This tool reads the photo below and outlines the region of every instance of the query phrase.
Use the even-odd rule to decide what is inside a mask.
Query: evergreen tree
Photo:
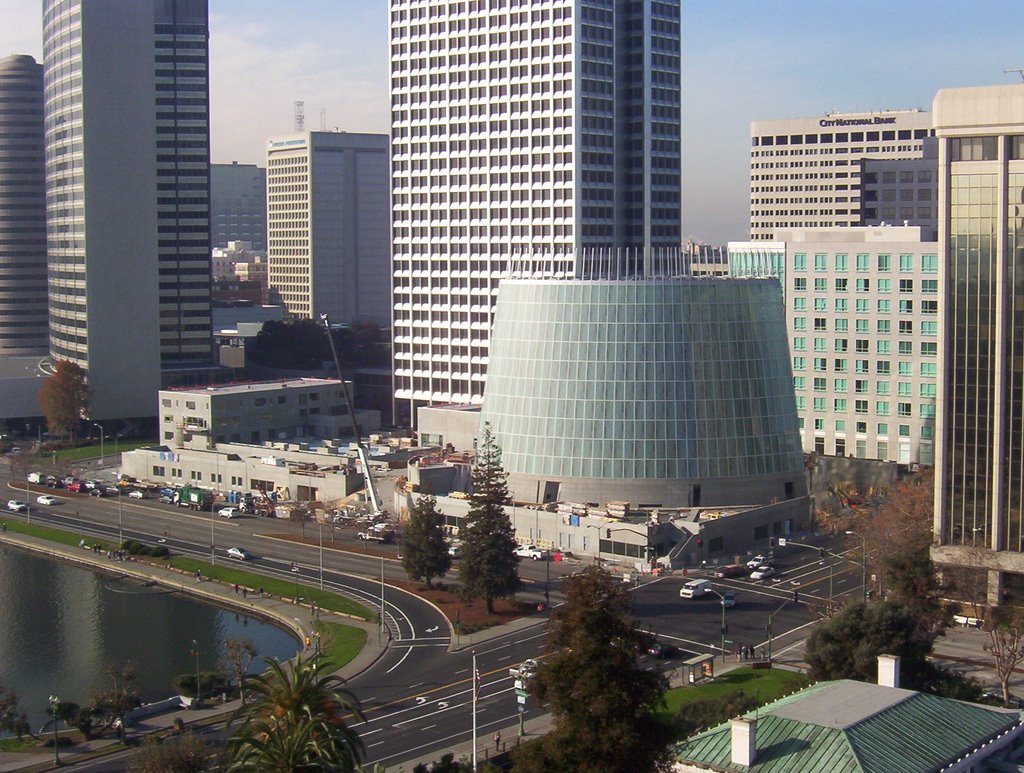
[[[43,382],[39,395],[41,409],[51,432],[72,439],[76,437],[80,423],[88,405],[88,391],[85,372],[80,366],[68,360],[58,360],[53,374]]]
[[[521,586],[518,570],[519,557],[515,555],[516,544],[512,524],[504,508],[511,502],[507,486],[507,474],[501,466],[501,451],[495,441],[489,425],[485,422],[471,478],[472,492],[469,497],[470,507],[461,535],[463,555],[460,571],[463,597],[467,599],[484,598],[488,613],[493,613],[493,599],[514,594]]]
[[[638,656],[651,644],[651,638],[637,629],[630,618],[630,594],[623,584],[599,568],[591,566],[564,581],[566,603],[554,610],[546,647],[547,655],[534,677],[528,682],[528,690],[543,703],[549,704],[554,721],[554,731],[514,752],[514,769],[518,772],[585,770],[600,773],[644,773],[655,770],[666,760],[667,745],[674,736],[658,716],[666,685],[664,677],[641,667]]]
[[[410,579],[415,580],[423,580],[429,588],[434,577],[444,576],[451,567],[451,558],[448,544],[444,530],[444,515],[437,509],[435,496],[423,496],[416,501],[405,532],[402,548],[402,564]]]

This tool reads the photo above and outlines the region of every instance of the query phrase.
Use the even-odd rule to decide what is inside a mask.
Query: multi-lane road
[[[292,542],[273,536],[294,537],[299,527],[287,522],[252,518],[229,519],[182,510],[150,500],[100,499],[57,492],[61,504],[50,507],[36,505],[37,487],[30,493],[10,489],[7,465],[0,467],[0,499],[32,500],[31,518],[91,536],[122,537],[151,542],[162,540],[175,552],[209,559],[212,545],[216,562],[227,561],[224,551],[231,546],[244,547],[255,555],[250,568],[270,575],[296,577],[313,586],[323,578],[324,587],[349,595],[375,610],[380,609],[381,577],[404,579],[399,560],[344,551],[345,540],[333,541],[325,528],[322,570],[318,546]],[[439,610],[413,595],[389,585],[385,589],[385,619],[390,640],[385,652],[372,666],[349,681],[366,714],[366,722],[357,727],[367,749],[366,762],[389,765],[434,755],[471,740],[473,688],[472,651],[452,644],[450,626]],[[770,616],[776,654],[803,638],[814,616],[806,604],[860,592],[860,567],[844,557],[849,547],[831,539],[820,544],[843,557],[820,559],[817,551],[792,547],[775,550],[779,575],[759,584],[745,579],[713,581],[717,590],[735,590],[738,606],[726,610],[726,651],[744,644],[764,650]],[[679,587],[694,576],[710,576],[710,570],[685,577],[677,575],[645,580],[634,590],[634,614],[641,626],[680,648],[679,658],[706,652],[721,654],[721,606],[718,598],[680,599]],[[546,633],[546,616],[540,615],[474,645],[480,679],[477,707],[478,738],[485,739],[516,724],[519,709],[509,668],[527,658],[542,656]],[[562,577],[579,567],[559,562],[525,562],[521,566],[530,598],[541,599],[549,573],[552,604],[560,602]],[[678,664],[678,660],[663,663],[648,659],[648,668],[665,668]],[[527,704],[528,717],[540,711],[531,698]],[[793,601],[793,589],[800,589],[799,604]],[[317,535],[317,529],[307,526],[307,535]]]

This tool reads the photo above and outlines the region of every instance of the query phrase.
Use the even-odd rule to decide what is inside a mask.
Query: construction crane
[[[324,325],[343,392],[355,436],[358,456],[363,467],[367,490],[373,510],[373,515],[380,515],[384,513],[380,498],[374,483],[369,462],[369,456],[362,442],[362,435],[356,417],[352,397],[344,378],[332,334],[328,316],[324,313],[319,316]]]

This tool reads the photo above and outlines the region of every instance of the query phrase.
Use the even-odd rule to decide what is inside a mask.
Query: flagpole
[[[477,710],[478,676],[476,654],[474,650],[472,661],[473,696],[472,705],[472,762],[473,770],[477,771]]]

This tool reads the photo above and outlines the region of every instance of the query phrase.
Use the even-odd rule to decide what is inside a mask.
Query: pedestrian
[[[243,598],[247,600],[248,588],[243,586],[242,590]]]
[[[496,732],[493,738],[496,751],[500,751],[501,737],[500,732]]]
[[[234,585],[234,592],[237,596],[239,592],[239,585],[240,584],[236,583]]]
[[[197,568],[195,573],[196,581],[197,583],[201,581],[202,577],[201,570]]]
[[[258,587],[258,591],[260,599],[264,599],[264,590],[262,586]]]
[[[7,532],[7,524],[5,520],[2,524],[2,532],[5,533]]]

